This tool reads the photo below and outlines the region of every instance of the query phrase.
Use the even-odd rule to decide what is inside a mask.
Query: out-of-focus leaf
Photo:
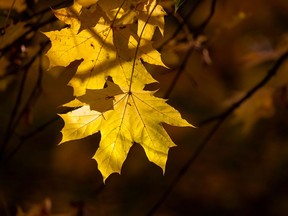
[[[239,107],[235,112],[235,121],[243,123],[243,128],[242,126],[243,133],[248,133],[257,122],[261,119],[265,118],[269,118],[273,116],[275,111],[273,100],[273,96],[274,92],[273,88],[265,87],[256,92],[253,96]]]
[[[50,199],[45,199],[42,203],[33,205],[27,212],[24,212],[19,206],[17,212],[17,216],[51,216],[51,203]]]

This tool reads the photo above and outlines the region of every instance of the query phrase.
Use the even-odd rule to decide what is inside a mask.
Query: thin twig
[[[198,157],[203,150],[204,148],[211,139],[213,136],[223,123],[225,119],[224,119],[215,124],[215,125],[209,132],[208,134],[202,142],[197,148],[196,150],[186,163],[183,165],[181,169],[164,192],[161,197],[155,205],[151,208],[147,214],[147,216],[153,215],[160,207],[166,200],[168,198],[172,191],[176,186],[188,170],[190,167]]]
[[[180,23],[179,24],[177,28],[170,37],[165,40],[159,48],[160,51],[163,47],[164,47],[172,40],[176,37],[185,25],[187,25],[187,21],[189,18],[193,13],[194,12],[201,1],[202,0],[197,0],[192,6],[189,12],[183,17],[183,21]]]
[[[8,124],[4,136],[2,145],[0,147],[0,162],[3,158],[3,156],[9,142],[12,134],[13,134],[15,127],[15,121],[17,114],[19,110],[20,105],[22,102],[23,95],[26,81],[29,70],[35,60],[42,52],[45,46],[42,46],[39,51],[19,70],[24,71],[23,74],[18,93],[16,99],[15,104],[12,110]]]
[[[195,47],[193,45],[188,51],[184,58],[184,60],[181,64],[177,72],[166,93],[164,97],[164,98],[168,98],[171,93],[175,87],[185,68],[189,58],[191,54]],[[201,26],[198,31],[198,35],[202,33],[207,25],[208,25],[212,18],[215,13],[216,1],[217,0],[211,0],[211,5],[210,12],[208,16],[205,20],[200,26]],[[192,10],[190,12],[195,10],[194,6]],[[197,6],[197,2],[195,5]],[[181,29],[183,27],[182,25]],[[175,30],[174,34],[176,32]],[[184,21],[182,22],[184,23]],[[164,43],[165,45],[165,42]]]
[[[3,28],[4,32],[5,32],[8,25],[9,17],[10,19],[11,12],[14,7],[16,0],[13,0],[13,1],[10,7],[7,15],[4,22],[4,27]],[[5,36],[4,34],[0,41],[0,43],[4,43],[3,42],[5,39],[6,34]]]
[[[0,161],[1,161],[7,146],[10,139],[11,132],[11,128],[13,124],[14,120],[20,106],[22,100],[22,96],[23,94],[26,81],[28,72],[28,69],[25,69],[23,74],[19,89],[16,99],[16,101],[11,113],[6,131],[4,135],[4,137],[2,145],[0,147]],[[28,65],[30,65],[33,63],[31,62],[29,63],[32,63]]]
[[[174,78],[170,84],[170,85],[167,90],[164,96],[164,98],[169,98],[170,95],[176,86],[178,82],[178,81],[180,78],[186,67],[186,65],[188,62],[188,60],[193,50],[194,50],[192,46],[187,52],[185,55],[185,56],[181,64],[178,69],[176,74]]]
[[[255,86],[249,91],[246,94],[246,95],[237,102],[233,104],[230,108],[222,113],[215,116],[213,116],[198,123],[199,128],[200,127],[209,123],[220,119],[226,116],[231,114],[235,110],[245,101],[249,98],[257,91],[269,82],[270,80],[277,72],[280,67],[286,59],[288,56],[288,51],[281,56],[279,58],[275,63],[273,67],[269,70],[266,76]]]
[[[41,65],[41,54],[45,48],[49,43],[49,41],[48,41],[41,45],[41,47],[35,56],[38,56],[39,58],[38,77],[35,85],[33,89],[22,110],[23,111],[20,111],[18,116],[19,117],[15,118],[14,124],[11,127],[11,134],[13,134],[17,127],[17,126],[29,107],[33,103],[33,99],[35,104],[35,97],[36,99],[39,95],[39,91],[41,91],[42,79],[43,73],[43,69]]]
[[[17,43],[22,41],[29,35],[33,32],[37,32],[40,28],[52,22],[57,21],[57,18],[54,16],[42,22],[35,25],[29,26],[30,28],[26,29],[28,30],[23,33],[23,34],[13,41],[13,43],[9,44],[1,49],[0,50],[0,57],[4,56],[11,48],[14,44],[18,44]],[[2,79],[3,75],[1,78]]]
[[[196,38],[201,34],[202,34],[204,30],[210,22],[215,13],[216,3],[218,1],[214,0],[211,0],[210,9],[209,15],[207,17],[198,27],[197,26],[193,32],[193,37]]]
[[[16,147],[9,153],[3,162],[0,166],[3,166],[4,163],[6,163],[13,158],[13,157],[23,146],[26,141],[44,130],[49,126],[61,118],[58,116],[56,116],[54,117],[37,128],[31,132],[25,135],[21,136],[20,137],[20,141]]]

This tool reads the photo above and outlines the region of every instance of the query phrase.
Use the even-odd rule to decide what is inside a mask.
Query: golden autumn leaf
[[[165,123],[175,126],[193,126],[183,119],[179,112],[167,104],[165,100],[154,96],[154,92],[144,90],[145,85],[157,82],[146,69],[143,62],[155,65],[164,66],[160,54],[152,45],[151,39],[157,26],[163,34],[164,24],[164,12],[161,6],[157,4],[157,0],[143,0],[109,1],[99,0],[88,8],[83,7],[76,2],[71,7],[54,11],[55,16],[70,26],[59,31],[55,31],[44,33],[50,38],[52,46],[47,54],[50,61],[50,67],[57,66],[66,66],[76,60],[82,60],[75,74],[70,83],[74,90],[75,99],[64,105],[75,109],[69,113],[60,115],[66,123],[61,131],[63,135],[61,143],[72,140],[83,138],[101,131],[101,141],[98,149],[93,157],[96,161],[105,181],[110,174],[115,172],[120,173],[122,165],[133,143],[139,143],[143,148],[149,160],[162,168],[164,173],[169,149],[175,145],[161,124]]]
[[[140,91],[138,92],[127,93],[115,97],[114,110],[108,111],[104,115],[107,120],[103,122],[103,126],[101,128],[101,140],[100,145],[93,158],[97,161],[99,170],[100,170],[105,180],[113,172],[120,172],[123,163],[133,142],[139,143],[143,148],[149,160],[162,168],[164,174],[169,148],[175,146],[173,142],[162,126],[162,123],[165,123],[176,126],[191,126],[188,122],[182,119],[178,111],[166,104],[164,100],[153,96],[153,92]]]
[[[142,0],[138,1],[132,0],[128,0],[124,1],[120,0],[116,0],[112,2],[103,0],[98,2],[105,13],[106,11],[107,16],[113,19],[117,13],[120,18],[116,19],[116,25],[131,24],[137,20],[138,24],[137,30],[137,34],[143,38],[148,39],[146,40],[151,40],[154,32],[157,26],[163,36],[164,32],[164,17],[166,14],[162,7],[156,3],[158,1],[152,1]],[[119,5],[122,5],[123,10],[118,12]]]
[[[58,65],[63,66],[67,66],[73,61],[83,59],[75,75],[70,82],[71,85],[74,89],[74,94],[77,96],[84,94],[87,89],[99,89],[103,88],[107,76],[111,76],[116,84],[124,88],[130,86],[131,70],[134,76],[138,78],[132,83],[140,89],[145,85],[155,81],[143,66],[142,61],[152,64],[165,66],[162,62],[159,52],[153,48],[151,41],[141,37],[119,21],[121,18],[117,19],[109,18],[104,14],[101,6],[109,3],[101,3],[104,1],[99,1],[97,5],[91,9],[81,8],[79,4],[75,3],[71,7],[54,12],[58,18],[70,26],[59,31],[54,31],[45,33],[50,39],[53,45],[47,54],[50,61],[50,67]],[[155,29],[147,29],[146,34],[153,35]],[[82,23],[87,28],[80,31]],[[97,21],[97,24],[93,23]],[[135,23],[130,25],[136,25]]]
[[[67,114],[61,115],[65,122],[65,125],[62,131],[63,137],[61,142],[82,138],[101,131],[101,140],[99,148],[93,158],[97,161],[99,169],[103,176],[104,180],[113,172],[120,173],[122,165],[126,158],[130,148],[134,142],[139,143],[143,148],[149,160],[162,168],[164,173],[169,148],[175,145],[164,129],[161,123],[166,123],[175,126],[191,126],[187,121],[182,119],[178,111],[167,104],[164,99],[153,96],[154,92],[140,90],[124,92],[120,93],[112,82],[106,89],[100,90],[90,90],[86,96],[79,97],[79,103],[73,106],[78,106],[82,102],[84,106]],[[113,100],[113,105],[108,111],[101,113],[95,110],[89,110],[96,101],[102,100],[105,98]]]

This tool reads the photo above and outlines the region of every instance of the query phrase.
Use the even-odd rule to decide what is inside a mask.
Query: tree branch
[[[219,121],[215,125],[209,132],[202,142],[197,148],[196,150],[186,163],[183,166],[176,176],[172,181],[168,187],[158,201],[150,210],[146,215],[153,215],[161,206],[166,200],[173,190],[183,177],[201,153],[207,144],[225,121],[237,108],[254,94],[270,80],[277,72],[281,66],[285,61],[288,57],[288,51],[282,55],[275,63],[273,67],[269,70],[266,76],[256,85],[249,91],[248,91],[246,95],[233,105],[225,112],[221,114],[206,120],[206,121],[201,124],[202,125],[205,123],[217,120]]]
[[[197,0],[192,6],[192,7],[188,13],[183,18],[182,22],[180,22],[177,28],[171,36],[163,42],[163,44],[159,47],[159,51],[160,50],[164,47],[172,40],[176,37],[185,25],[187,25],[187,21],[189,18],[193,13],[196,9],[199,4],[200,4],[201,0]]]
[[[187,62],[191,54],[195,47],[193,46],[191,46],[191,47],[186,54],[183,61],[178,69],[177,73],[174,78],[164,96],[164,98],[168,98],[172,92],[176,85],[179,79],[184,71]],[[205,28],[208,24],[212,18],[215,13],[216,1],[217,0],[211,0],[211,5],[210,12],[208,16],[199,27],[197,35],[195,37],[203,32]],[[178,28],[179,30],[179,32],[185,23],[185,18],[182,24],[184,24],[179,26],[172,36],[174,36],[175,37],[178,33]],[[190,11],[188,14],[190,16],[192,12],[196,9],[196,7],[200,2],[201,1],[197,1],[194,6]],[[161,47],[162,47],[169,42],[168,41],[167,39],[162,45]],[[174,37],[170,37],[169,40],[170,40]],[[182,26],[180,29],[179,28],[181,26]]]
[[[4,165],[3,164],[8,162],[22,147],[26,141],[34,136],[44,130],[49,126],[61,118],[59,116],[55,116],[55,117],[46,122],[37,128],[33,131],[25,135],[21,136],[20,135],[20,140],[17,146],[9,153],[5,159],[1,165],[0,163],[0,167]]]
[[[216,3],[218,1],[214,0],[211,0],[211,5],[209,14],[205,20],[195,29],[193,33],[194,33],[194,38],[196,38],[201,34],[202,34],[204,30],[211,20],[215,13]]]
[[[287,51],[279,57],[279,58],[275,63],[273,67],[269,70],[267,74],[260,82],[247,92],[245,96],[242,97],[239,101],[235,103],[229,108],[224,112],[215,116],[213,116],[200,122],[199,122],[197,126],[200,127],[211,122],[224,118],[232,113],[243,103],[248,99],[257,91],[268,83],[270,80],[277,72],[280,67],[285,61],[288,57],[288,51]]]
[[[32,65],[42,52],[47,44],[46,42],[39,50],[25,65],[23,65],[21,69],[18,70],[23,71],[24,71],[22,79],[20,85],[18,93],[16,99],[15,104],[12,110],[8,124],[4,136],[2,145],[0,147],[0,161],[3,160],[4,154],[12,135],[18,123],[22,116],[23,112],[23,110],[20,114],[17,119],[17,114],[19,110],[20,104],[22,103],[22,99],[24,91],[26,81],[29,70]],[[28,100],[28,102],[33,99],[31,95]],[[29,105],[27,102],[23,109],[24,110],[25,110],[27,105]],[[31,94],[34,94],[34,89]]]

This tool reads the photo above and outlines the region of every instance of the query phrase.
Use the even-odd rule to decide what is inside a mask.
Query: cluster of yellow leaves
[[[144,67],[143,62],[165,67],[157,50],[153,48],[151,40],[157,27],[163,35],[164,27],[164,18],[165,12],[156,0],[77,0],[71,7],[54,11],[58,19],[65,23],[69,26],[59,31],[53,31],[45,33],[50,39],[53,47],[47,53],[50,63],[50,67],[57,66],[67,66],[75,60],[82,60],[75,74],[69,83],[74,89],[75,100],[63,105],[69,107],[75,107],[74,111],[61,115],[65,122],[65,126],[62,130],[63,137],[61,143],[71,140],[80,139],[101,131],[101,141],[98,149],[93,158],[97,161],[99,169],[103,175],[104,181],[111,173],[116,172],[120,173],[122,165],[125,160],[130,149],[134,142],[139,143],[144,149],[148,159],[162,168],[164,173],[169,148],[175,145],[162,126],[162,123],[178,126],[191,126],[186,120],[182,119],[178,111],[167,104],[164,99],[153,96],[154,92],[144,90],[145,85],[157,82]],[[107,77],[111,77],[113,81],[109,81]]]

